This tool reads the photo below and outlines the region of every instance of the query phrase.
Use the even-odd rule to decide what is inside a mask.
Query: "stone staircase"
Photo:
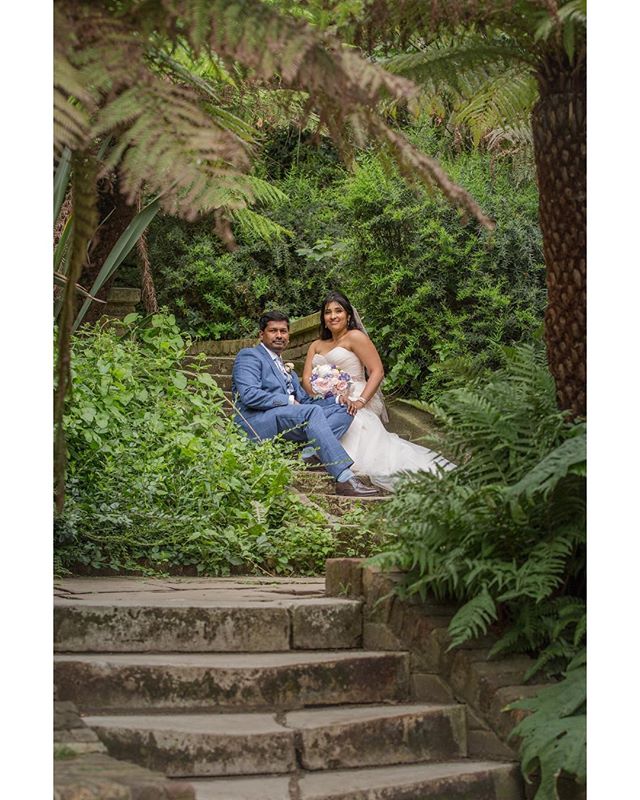
[[[361,600],[326,596],[323,580],[257,578],[201,579],[79,578],[57,582],[55,606],[55,681],[58,701],[74,702],[113,757],[171,776],[182,788],[188,780],[198,800],[522,800],[518,764],[467,757],[467,716],[466,705],[412,697],[409,652],[362,649],[363,616]]]

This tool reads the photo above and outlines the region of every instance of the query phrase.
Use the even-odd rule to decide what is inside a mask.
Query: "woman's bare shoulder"
[[[310,343],[308,350],[308,352],[315,353],[319,352],[318,349],[319,345],[322,343],[322,339],[316,339]]]
[[[368,335],[359,329],[353,329],[346,332],[344,339],[345,341],[355,343],[355,344],[367,341],[371,341]]]

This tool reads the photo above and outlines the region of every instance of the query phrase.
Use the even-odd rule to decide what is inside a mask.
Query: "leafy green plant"
[[[72,381],[73,402],[65,417],[68,453],[67,504],[55,523],[55,551],[57,571],[98,570],[156,572],[170,567],[215,575],[245,572],[316,574],[334,549],[334,536],[321,511],[304,505],[288,488],[297,459],[288,444],[278,441],[250,442],[223,411],[223,392],[197,363],[182,367],[187,345],[172,316],[160,314],[143,320],[132,314],[119,328],[82,328],[76,337],[73,352]]]
[[[407,571],[405,593],[464,601],[449,625],[453,647],[492,629],[499,636],[492,653],[529,652],[538,658],[534,669],[558,675],[584,643],[585,491],[586,429],[584,423],[571,423],[557,410],[553,382],[544,363],[544,354],[530,344],[505,351],[506,365],[492,377],[443,393],[437,405],[427,406],[447,428],[447,443],[459,468],[438,477],[426,473],[404,479],[385,511],[385,522],[398,543],[375,559],[379,564]]]
[[[540,777],[534,800],[558,800],[558,780],[564,775],[570,776],[581,785],[586,783],[586,654],[583,649],[568,665],[564,679],[558,683],[544,688],[535,697],[522,699],[510,704],[507,708],[532,712],[513,729],[511,737],[520,739],[520,753],[523,773],[528,779],[532,774]]]

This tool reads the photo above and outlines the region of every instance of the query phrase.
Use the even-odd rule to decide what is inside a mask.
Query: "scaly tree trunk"
[[[98,209],[100,224],[89,251],[87,260],[83,267],[79,283],[89,291],[104,262],[121,235],[137,213],[136,204],[128,205],[119,190],[119,182],[116,174],[112,174],[98,181]],[[104,313],[104,305],[92,303],[83,321],[85,323],[95,322]],[[106,301],[115,276],[112,276],[95,295],[99,298]]]
[[[561,409],[570,411],[573,416],[586,416],[586,52],[577,55],[574,64],[570,64],[565,53],[559,49],[549,53],[542,63],[537,75],[540,96],[533,110],[532,124],[538,180],[540,218],[547,278],[548,304],[545,316],[545,332],[550,370],[555,379],[558,403]]]

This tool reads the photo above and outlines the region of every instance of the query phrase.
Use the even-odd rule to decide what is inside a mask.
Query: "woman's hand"
[[[364,407],[364,403],[361,399],[351,400],[347,395],[339,395],[339,402],[344,405],[346,405],[348,413],[353,416],[360,410]]]

